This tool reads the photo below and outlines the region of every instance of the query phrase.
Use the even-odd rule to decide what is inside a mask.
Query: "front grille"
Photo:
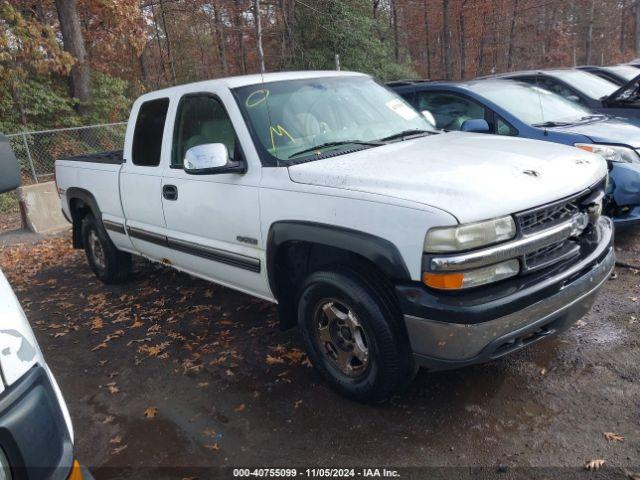
[[[519,236],[527,236],[562,223],[587,212],[588,207],[599,194],[603,193],[606,186],[606,178],[592,187],[580,193],[551,204],[525,211],[515,215]],[[522,272],[526,273],[544,268],[579,255],[580,251],[580,237],[582,233],[577,238],[567,238],[529,253],[522,258]]]
[[[535,232],[555,225],[567,220],[580,211],[576,200],[569,200],[529,212],[517,217],[520,230],[524,235],[530,234]]]

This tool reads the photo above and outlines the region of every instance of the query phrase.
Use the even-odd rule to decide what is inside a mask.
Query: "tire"
[[[361,402],[382,402],[405,387],[413,378],[417,371],[400,311],[385,292],[381,290],[381,282],[372,281],[370,276],[345,268],[337,268],[330,270],[318,271],[309,275],[300,288],[298,299],[298,319],[307,352],[314,366],[333,388],[345,396]]]
[[[90,214],[82,219],[81,231],[82,239],[88,263],[91,269],[98,278],[105,284],[116,284],[125,281],[131,272],[132,266],[132,256],[128,253],[119,251],[108,236],[103,226],[97,222],[94,216]]]

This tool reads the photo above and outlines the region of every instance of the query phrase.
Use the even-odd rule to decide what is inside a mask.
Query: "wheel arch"
[[[388,280],[410,280],[410,275],[405,262],[396,246],[388,240],[362,231],[320,223],[300,221],[279,221],[271,225],[267,238],[266,260],[269,285],[273,294],[278,301],[280,324],[283,329],[296,325],[295,302],[295,285],[307,274],[322,265],[342,263],[377,271]]]
[[[101,222],[102,216],[96,200],[92,193],[85,189],[74,187],[66,189],[66,196],[72,221],[72,235],[74,248],[82,248],[83,244],[81,232],[81,226],[82,220],[89,212],[95,217],[97,221]]]

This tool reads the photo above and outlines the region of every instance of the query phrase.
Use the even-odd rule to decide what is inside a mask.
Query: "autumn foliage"
[[[263,45],[266,70],[335,68],[337,55],[342,68],[369,72],[381,80],[411,77],[463,79],[507,70],[620,62],[632,59],[638,52],[638,1],[630,0],[216,0],[46,0],[39,2],[0,0],[0,130],[7,132],[42,127],[50,127],[123,120],[131,100],[144,91],[203,79],[259,72],[258,43]],[[87,105],[80,105],[70,74],[78,65],[72,51],[78,51],[78,41],[83,45],[90,72],[90,97]],[[71,37],[61,23],[76,20],[79,34]],[[258,17],[262,28],[256,29]],[[61,16],[60,5],[67,13]]]

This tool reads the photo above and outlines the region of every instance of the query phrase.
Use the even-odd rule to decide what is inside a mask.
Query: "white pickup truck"
[[[601,158],[574,148],[542,142],[469,133],[440,133],[398,96],[361,73],[299,72],[235,77],[190,84],[145,94],[134,103],[127,129],[124,151],[57,160],[55,171],[64,214],[73,224],[73,246],[85,249],[91,269],[106,283],[124,281],[130,271],[132,253],[278,304],[281,326],[300,326],[307,353],[318,371],[340,392],[358,400],[375,401],[389,397],[412,379],[418,366],[443,370],[498,358],[565,329],[585,313],[614,266],[612,221],[600,214],[608,167]]]

